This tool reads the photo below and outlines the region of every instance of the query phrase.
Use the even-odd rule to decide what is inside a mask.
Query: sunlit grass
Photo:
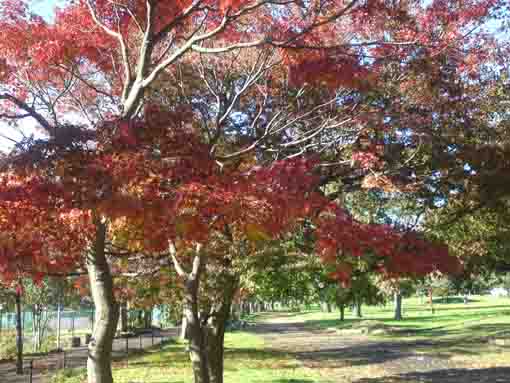
[[[284,322],[300,322],[310,329],[334,329],[347,336],[356,336],[356,331],[375,325],[381,325],[389,330],[386,334],[374,334],[368,335],[371,340],[385,342],[400,342],[403,348],[412,348],[414,352],[432,355],[438,355],[475,364],[510,364],[510,352],[488,342],[493,337],[510,337],[510,299],[484,296],[473,296],[468,304],[464,304],[460,298],[449,299],[450,303],[434,300],[434,314],[432,314],[428,301],[416,298],[404,299],[404,321],[393,320],[393,307],[390,303],[386,306],[363,307],[363,319],[355,318],[349,310],[345,311],[346,316],[344,321],[340,321],[338,310],[328,314],[317,309],[296,313],[282,313],[280,320]],[[263,321],[273,316],[262,313],[256,320]]]
[[[360,321],[367,323],[374,321],[380,322],[390,327],[400,330],[400,334],[427,338],[440,336],[457,336],[482,337],[495,336],[510,331],[510,298],[500,298],[473,296],[468,304],[461,303],[459,298],[449,300],[453,303],[434,302],[435,314],[431,312],[430,305],[424,300],[414,298],[404,299],[404,321],[397,321],[393,319],[393,308],[391,304],[384,306],[363,306],[363,316],[361,320],[354,317],[350,311],[346,309],[346,318],[344,322],[340,322],[338,310],[331,313],[322,312],[318,309],[295,313],[285,313],[284,322],[305,322],[309,327],[347,329],[356,327]],[[258,320],[263,320],[265,316],[261,315]]]
[[[327,383],[328,381],[321,378],[319,373],[301,366],[298,361],[285,353],[275,352],[264,349],[264,342],[261,337],[243,332],[235,332],[226,335],[225,344],[225,383]],[[167,344],[162,348],[156,347],[141,354],[131,356],[127,359],[122,359],[114,362],[114,379],[116,383],[140,382],[147,383],[192,383],[192,373],[188,354],[185,351],[185,344],[181,342]],[[60,376],[54,379],[54,383],[77,383],[84,379],[85,373],[82,369],[73,373],[67,372],[67,377]]]
[[[434,303],[435,314],[431,313],[428,303],[417,299],[405,299],[404,304],[404,321],[392,320],[393,309],[391,304],[384,307],[363,307],[363,319],[356,319],[346,310],[346,320],[340,323],[338,311],[326,313],[316,309],[298,313],[290,312],[264,313],[251,316],[250,320],[255,322],[276,321],[283,323],[300,322],[310,329],[331,328],[342,331],[362,328],[376,322],[392,329],[388,334],[369,335],[346,332],[345,336],[360,337],[362,343],[367,341],[391,345],[402,352],[416,354],[453,361],[460,368],[488,369],[510,366],[510,350],[492,344],[487,340],[494,336],[510,336],[510,299],[499,299],[488,297],[473,297],[468,305],[461,302]],[[300,383],[357,382],[362,377],[382,376],[384,365],[375,363],[356,363],[343,353],[335,354],[329,364],[319,362],[312,368],[306,367],[288,352],[272,351],[260,336],[244,332],[233,332],[226,335],[225,383]],[[114,377],[116,383],[192,383],[192,373],[188,355],[185,351],[185,343],[176,342],[153,348],[143,353],[130,355],[128,359],[119,359],[114,362]],[[84,383],[85,372],[81,370],[59,380],[58,383]],[[392,382],[391,374],[379,383]],[[409,383],[414,383],[422,380],[405,380]]]

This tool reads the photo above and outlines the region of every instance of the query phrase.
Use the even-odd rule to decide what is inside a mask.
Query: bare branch
[[[122,95],[123,100],[127,97],[127,93],[132,82],[131,67],[130,66],[128,49],[123,37],[120,31],[115,31],[111,29],[99,19],[92,5],[91,0],[86,1],[90,13],[92,18],[96,24],[100,27],[109,35],[115,38],[119,41],[124,69],[124,81]]]
[[[52,127],[45,117],[44,117],[33,108],[26,103],[11,95],[7,94],[0,94],[0,100],[7,100],[14,104],[18,107],[26,112],[40,124],[46,131],[51,131]]]

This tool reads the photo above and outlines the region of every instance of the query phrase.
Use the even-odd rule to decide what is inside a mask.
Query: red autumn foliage
[[[30,240],[18,249],[6,251],[1,264],[5,273],[24,272],[12,259],[34,252],[29,269],[45,271],[59,255],[65,242],[77,243],[76,249],[61,259],[63,264],[71,263],[65,257],[77,258],[86,245],[86,239],[70,241],[71,237],[86,233],[90,211],[95,210],[119,222],[115,229],[144,233],[144,250],[157,251],[165,249],[169,239],[180,238],[185,241],[206,241],[210,232],[227,224],[235,226],[240,233],[262,230],[263,236],[276,237],[304,218],[318,220],[318,252],[327,262],[335,259],[339,251],[359,257],[369,252],[387,260],[384,265],[388,273],[402,265],[402,271],[419,273],[439,267],[436,255],[445,253],[438,250],[428,255],[429,259],[413,270],[408,260],[413,252],[424,253],[424,245],[415,238],[412,251],[397,248],[403,238],[389,228],[355,222],[343,209],[324,200],[314,192],[313,160],[291,160],[248,171],[222,170],[216,164],[209,147],[183,128],[183,117],[146,110],[144,123],[131,118],[110,125],[101,123],[97,133],[97,150],[68,152],[59,159],[48,161],[37,192],[32,188],[34,176],[16,172],[20,185],[4,183],[4,233],[26,232]],[[464,36],[466,30],[479,23],[500,2],[493,0],[446,1],[436,0],[423,5],[413,2],[388,2],[380,0],[354,2],[336,0],[310,2],[306,10],[300,2],[290,3],[278,13],[269,6],[252,7],[253,1],[204,1],[204,8],[187,13],[192,1],[154,2],[155,10],[151,32],[156,42],[138,79],[151,85],[161,71],[153,72],[166,55],[165,37],[171,36],[169,55],[177,60],[192,49],[217,49],[229,44],[269,44],[281,49],[292,85],[301,86],[305,83],[331,90],[343,88],[365,91],[377,84],[382,69],[390,58],[399,62],[422,55],[437,67],[436,57],[446,54],[456,57],[462,52],[457,70],[471,73],[487,59],[487,52],[476,42],[477,34]],[[145,1],[122,1],[116,4],[108,1],[77,1],[59,10],[51,23],[30,15],[23,0],[5,0],[0,7],[0,82],[19,101],[34,101],[37,89],[49,89],[60,96],[52,112],[59,114],[85,106],[108,105],[106,116],[121,111],[125,104],[122,93],[136,88],[135,71],[139,56],[123,57],[120,39],[128,52],[139,52],[148,12]],[[377,150],[354,153],[353,160],[366,168],[377,165]],[[20,104],[1,94],[1,110],[16,114],[24,111]],[[198,26],[211,33],[195,44],[188,38]],[[54,226],[70,229],[57,241],[56,234],[44,229]],[[404,93],[415,86],[417,80],[411,79],[405,85]],[[79,80],[68,90],[68,77]],[[69,225],[77,217],[85,217],[78,224]],[[48,241],[39,239],[48,231]],[[206,12],[208,17],[203,21],[199,16]],[[125,65],[127,73],[117,69]]]

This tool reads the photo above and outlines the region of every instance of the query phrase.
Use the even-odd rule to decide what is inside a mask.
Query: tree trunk
[[[344,321],[345,317],[345,306],[342,302],[340,305],[339,303],[340,317],[340,321]]]
[[[356,298],[354,305],[354,313],[357,318],[362,318],[361,301],[359,298]]]
[[[194,383],[210,383],[208,367],[206,344],[206,338],[200,320],[198,313],[198,296],[200,276],[203,265],[202,255],[198,254],[195,258],[194,264],[197,262],[196,273],[187,277],[184,287],[184,303],[183,312],[186,318],[189,341],[189,351],[194,377]]]
[[[180,338],[181,340],[185,340],[188,339],[188,327],[186,315],[183,311],[183,315],[181,323],[181,327]]]
[[[128,330],[128,313],[127,302],[124,301],[120,303],[120,326],[121,332],[127,332]]]
[[[96,236],[93,248],[87,258],[87,264],[92,296],[96,311],[94,327],[91,341],[88,346],[88,352],[87,369],[88,383],[113,383],[111,364],[111,358],[113,341],[116,330],[119,317],[119,306],[115,299],[113,292],[113,280],[105,254],[106,224],[100,221],[96,217]]]
[[[17,291],[15,300],[16,308],[16,348],[17,352],[16,365],[16,374],[20,375],[23,374],[23,330],[22,326],[21,305],[21,294]]]
[[[402,295],[400,291],[396,291],[394,295],[395,306],[394,319],[399,321],[403,319],[402,312]]]
[[[435,312],[433,304],[433,293],[432,289],[429,289],[429,301],[432,314],[435,314]]]
[[[224,337],[226,324],[229,318],[230,307],[232,306],[232,302],[239,285],[239,279],[233,275],[227,275],[225,278],[222,301],[212,307],[210,317],[208,321],[207,332],[207,354],[210,379],[210,383],[223,383],[224,365]]]
[[[151,328],[152,324],[152,309],[150,310],[145,310],[144,313],[144,328],[147,329]]]
[[[326,310],[329,314],[330,313],[332,312],[332,307],[330,302],[326,302]]]

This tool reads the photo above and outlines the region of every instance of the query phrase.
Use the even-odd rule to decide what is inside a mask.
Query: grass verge
[[[242,332],[226,333],[225,346],[225,383],[330,383],[321,377],[319,373],[301,366],[299,362],[288,354],[264,349],[264,341],[258,336]],[[137,355],[133,355],[128,358],[115,361],[113,365],[114,371],[114,379],[116,383],[193,383],[192,374],[188,355],[185,351],[185,344],[181,342],[166,344],[163,348],[155,347]],[[52,383],[82,383],[85,379],[85,371],[82,369],[61,371],[53,377]]]

